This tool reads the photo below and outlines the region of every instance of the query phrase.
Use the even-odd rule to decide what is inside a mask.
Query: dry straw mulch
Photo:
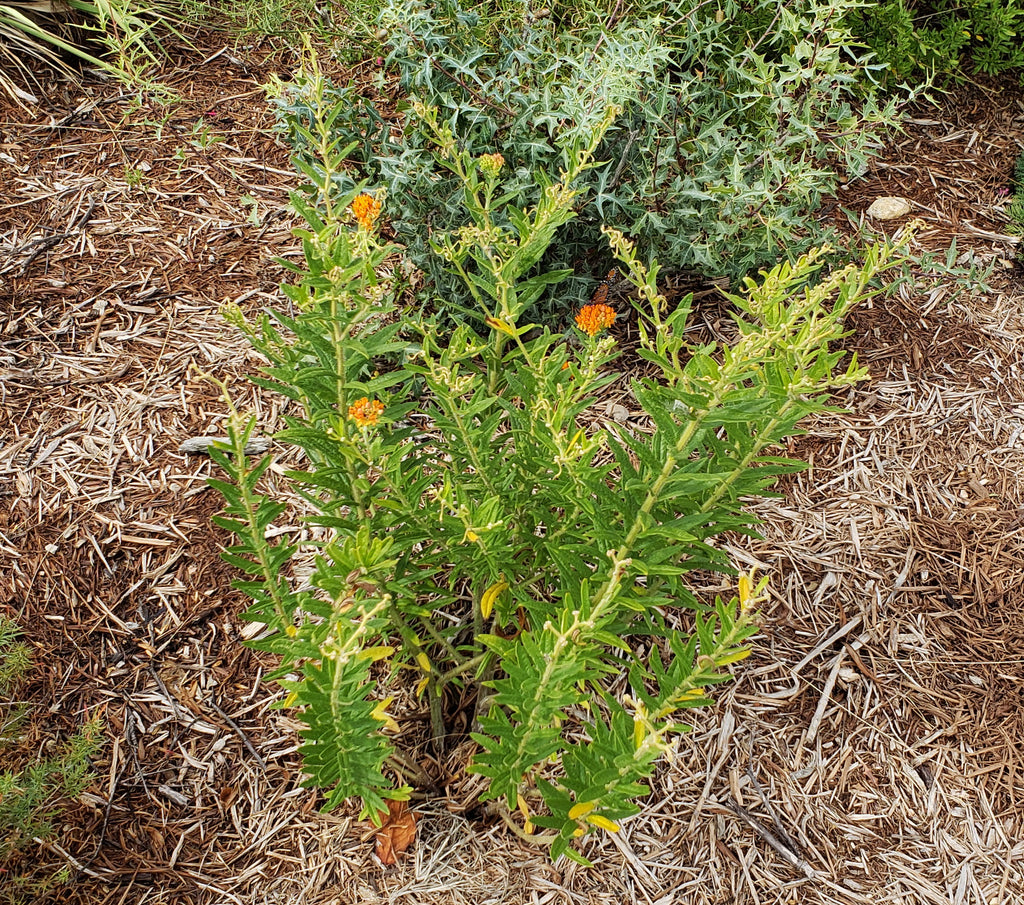
[[[735,544],[736,560],[772,574],[772,596],[756,651],[660,772],[644,813],[586,848],[594,870],[548,861],[495,826],[473,820],[458,794],[419,805],[418,843],[398,868],[383,869],[351,810],[319,816],[316,793],[301,787],[294,722],[268,708],[267,663],[241,645],[243,606],[217,553],[225,538],[209,524],[221,501],[203,484],[211,463],[176,452],[182,439],[223,432],[224,406],[199,371],[230,380],[238,400],[273,430],[281,402],[244,384],[258,363],[217,312],[225,300],[251,311],[279,304],[280,257],[297,254],[286,194],[296,183],[258,86],[283,60],[243,61],[222,46],[184,53],[161,78],[182,97],[166,107],[108,84],[55,89],[37,116],[5,108],[0,142],[0,611],[19,619],[39,656],[27,697],[43,706],[20,757],[99,712],[107,729],[95,783],[74,807],[67,832],[31,857],[74,866],[76,882],[60,895],[68,903],[570,903],[880,903],[933,905],[1024,902],[1024,767],[1020,764],[1024,546],[1024,406],[1020,368],[1022,283],[1008,266],[999,193],[1024,140],[1024,103],[1012,90],[966,91],[939,111],[923,110],[868,178],[848,187],[830,210],[840,223],[881,195],[907,196],[927,223],[920,242],[938,250],[951,243],[996,266],[988,294],[966,294],[953,278],[930,278],[854,315],[850,341],[874,377],[843,400],[849,412],[819,417],[792,449],[813,467],[787,483],[780,498],[756,503],[765,539]]]

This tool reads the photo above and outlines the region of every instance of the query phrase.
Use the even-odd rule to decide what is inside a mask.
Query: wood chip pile
[[[967,90],[941,110],[922,110],[868,178],[847,187],[824,214],[845,225],[878,196],[905,196],[926,223],[921,245],[945,252],[951,241],[993,269],[987,294],[970,293],[952,276],[928,276],[853,316],[850,341],[874,378],[841,401],[849,412],[820,417],[791,451],[813,465],[757,508],[765,539],[734,543],[736,561],[772,574],[772,595],[756,650],[664,766],[644,813],[586,849],[595,869],[551,863],[496,827],[441,799],[417,805],[419,838],[398,866],[384,870],[374,859],[372,836],[349,809],[322,817],[316,792],[301,788],[294,721],[267,708],[273,693],[260,679],[271,664],[242,647],[241,601],[218,554],[224,536],[209,523],[221,502],[203,483],[213,464],[178,449],[190,437],[223,433],[224,405],[200,371],[229,379],[238,404],[256,412],[267,432],[277,424],[280,401],[243,382],[259,364],[217,311],[228,300],[250,311],[281,304],[278,257],[297,254],[286,196],[297,184],[258,85],[290,63],[279,56],[244,62],[213,46],[187,52],[159,77],[181,97],[166,107],[110,84],[55,89],[35,118],[12,106],[0,109],[0,612],[18,619],[38,657],[25,697],[42,706],[15,761],[99,712],[107,730],[94,784],[73,807],[69,831],[31,856],[72,866],[77,881],[60,896],[67,903],[303,903],[541,903],[1006,905],[1024,900],[1024,774],[1021,762],[1024,619],[1024,376],[1021,372],[1024,286],[999,214],[1000,192],[1024,143],[1024,101],[1019,93]],[[900,224],[861,222],[863,233]]]

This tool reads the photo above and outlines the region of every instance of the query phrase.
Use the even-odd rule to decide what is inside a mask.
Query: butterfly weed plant
[[[228,479],[212,481],[228,502],[218,522],[234,536],[224,557],[246,575],[237,584],[253,601],[245,617],[266,627],[253,646],[280,657],[281,705],[299,714],[307,783],[324,788],[326,810],[358,797],[364,815],[378,822],[386,800],[407,798],[411,782],[430,784],[414,752],[427,741],[414,731],[428,717],[434,746],[452,744],[454,700],[470,710],[468,773],[479,776],[481,795],[517,832],[581,861],[578,839],[635,815],[659,761],[669,753],[690,709],[710,705],[712,690],[748,652],[767,578],[739,574],[735,597],[703,602],[693,573],[706,570],[735,574],[716,537],[756,529],[743,503],[801,465],[775,452],[805,416],[824,407],[828,392],[862,379],[865,371],[830,346],[843,335],[843,318],[897,256],[892,246],[868,249],[863,266],[824,272],[822,249],[770,270],[733,297],[737,337],[731,345],[695,344],[686,337],[692,297],[671,306],[657,288],[658,267],[645,265],[624,233],[607,227],[603,234],[636,296],[631,314],[600,302],[581,307],[567,333],[536,327],[525,316],[543,290],[563,284],[567,271],[535,269],[579,209],[585,176],[600,164],[594,153],[621,111],[610,106],[584,131],[562,139],[563,166],[554,177],[539,170],[535,205],[516,207],[506,193],[507,163],[499,152],[469,152],[434,107],[417,102],[412,110],[441,167],[461,184],[462,225],[434,235],[433,252],[464,285],[475,306],[475,320],[446,333],[416,310],[403,310],[397,278],[403,250],[380,239],[391,200],[362,187],[339,193],[337,176],[348,151],[333,129],[333,107],[304,127],[306,192],[297,198],[305,260],[285,290],[293,308],[250,321],[228,312],[268,363],[257,383],[294,401],[279,440],[301,448],[306,468],[288,474],[312,510],[310,549],[273,528],[289,516],[285,504],[260,489],[272,456],[254,459],[244,453],[256,421],[231,407],[229,443],[213,453]],[[619,378],[616,330],[625,317],[635,319],[644,374],[630,383],[637,423],[604,423],[594,412],[603,389]],[[292,570],[309,553],[313,569]]]

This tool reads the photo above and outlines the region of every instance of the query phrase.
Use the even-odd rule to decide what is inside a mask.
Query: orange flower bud
[[[376,425],[385,407],[380,401],[363,397],[351,405],[348,410],[349,417],[361,428]]]

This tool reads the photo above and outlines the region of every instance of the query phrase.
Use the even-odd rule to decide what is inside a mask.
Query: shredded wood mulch
[[[218,554],[226,538],[209,522],[222,503],[204,483],[212,463],[177,451],[188,437],[224,433],[225,406],[203,373],[228,381],[239,406],[254,411],[266,433],[277,425],[281,401],[243,381],[259,364],[218,310],[227,301],[251,312],[280,304],[281,258],[298,255],[287,195],[298,185],[259,85],[275,71],[287,76],[288,59],[210,45],[183,52],[158,78],[180,96],[169,104],[105,83],[53,87],[46,108],[31,116],[8,104],[0,114],[0,612],[19,620],[38,656],[25,696],[39,708],[23,746],[4,755],[15,767],[99,713],[106,731],[94,778],[56,837],[28,852],[26,863],[70,867],[75,881],[59,893],[66,903],[539,903],[879,903],[934,905],[1024,902],[1024,765],[1021,761],[1024,618],[1024,377],[1021,373],[1023,283],[1002,211],[1012,163],[1024,146],[1024,101],[1018,90],[967,88],[937,109],[922,107],[867,177],[850,184],[824,213],[851,235],[882,233],[861,214],[877,196],[904,195],[925,222],[918,244],[993,269],[981,294],[953,275],[922,274],[852,316],[850,343],[873,377],[841,400],[848,410],[817,418],[792,449],[812,466],[783,485],[781,497],[756,503],[765,539],[732,544],[737,562],[773,575],[756,650],[660,771],[643,814],[584,849],[596,868],[551,863],[497,826],[478,819],[470,786],[454,781],[445,795],[415,803],[419,838],[394,868],[376,861],[373,836],[350,809],[320,816],[318,793],[302,787],[295,722],[268,707],[276,695],[260,678],[273,665],[242,646],[244,604]],[[608,402],[607,418],[629,419],[630,399]],[[457,776],[470,751],[450,751],[447,767]]]

